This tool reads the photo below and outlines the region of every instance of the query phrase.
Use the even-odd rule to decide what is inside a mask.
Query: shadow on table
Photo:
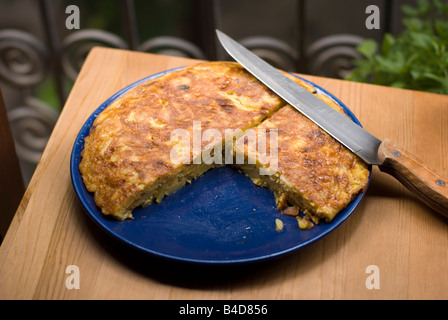
[[[241,264],[217,265],[204,265],[204,264],[175,261],[155,256],[142,252],[119,241],[104,232],[98,232],[98,229],[93,231],[94,236],[103,248],[115,259],[132,270],[161,283],[194,289],[200,289],[221,288],[250,285],[250,283],[262,281],[268,277],[272,280],[277,275],[284,275],[284,268],[291,264],[295,265],[295,260],[300,256],[297,253],[267,261],[256,262]]]
[[[232,290],[245,287],[255,286],[261,284],[267,285],[276,283],[278,281],[286,281],[300,273],[306,273],[321,265],[324,261],[333,257],[343,245],[341,244],[348,239],[337,234],[346,233],[348,228],[355,230],[360,222],[361,216],[347,221],[336,230],[324,238],[297,251],[268,260],[248,263],[221,265],[191,263],[175,261],[151,255],[140,251],[119,241],[105,232],[99,230],[91,221],[87,221],[92,235],[101,247],[115,260],[136,272],[161,283],[174,286],[200,290],[219,289],[227,289]],[[358,213],[362,215],[364,205],[362,202],[358,208]],[[338,246],[333,246],[333,243],[338,243]]]

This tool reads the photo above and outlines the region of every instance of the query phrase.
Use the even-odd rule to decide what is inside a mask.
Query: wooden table
[[[366,196],[354,213],[345,223],[325,238],[291,255],[267,263],[237,267],[209,268],[202,266],[182,266],[140,254],[119,245],[96,227],[83,211],[75,195],[70,179],[69,160],[75,138],[86,119],[103,101],[120,89],[146,76],[168,69],[193,63],[193,60],[95,47],[90,53],[76,82],[0,249],[0,298],[5,299],[314,299],[448,299],[448,220],[433,212],[412,197],[409,192],[394,179],[374,168],[371,185]],[[448,178],[448,96],[410,91],[309,76],[305,76],[342,100],[354,113],[366,129],[381,139],[390,138]],[[74,265],[79,272],[79,290],[73,278],[77,271],[69,268]],[[371,283],[379,285],[379,288],[368,288]],[[372,274],[368,266],[376,266]]]

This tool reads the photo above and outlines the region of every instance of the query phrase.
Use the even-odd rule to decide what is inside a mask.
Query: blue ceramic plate
[[[84,141],[97,115],[114,101],[139,84],[174,70],[169,70],[164,72],[148,77],[126,87],[108,99],[90,116],[81,129],[76,139],[71,156],[71,177],[76,194],[85,210],[98,226],[120,241],[145,253],[178,261],[206,264],[234,264],[261,261],[284,255],[298,250],[324,237],[341,225],[353,212],[364,196],[364,192],[360,194],[329,224],[323,223],[307,231],[299,230],[296,218],[282,215],[276,208],[274,194],[267,189],[258,187],[248,178],[229,166],[211,170],[173,194],[165,197],[160,204],[153,204],[145,208],[138,208],[133,211],[134,220],[118,221],[104,217],[94,202],[93,195],[87,191],[80,174],[79,167]],[[349,109],[333,96],[321,88],[311,83],[321,93],[326,94],[342,106],[347,114],[359,125],[358,121]],[[275,222],[277,218],[283,221],[285,228],[281,231],[276,231]]]

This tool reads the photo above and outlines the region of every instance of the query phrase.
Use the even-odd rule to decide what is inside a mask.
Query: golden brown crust
[[[105,215],[110,215],[121,220],[132,217],[132,211],[136,206],[149,204],[160,199],[213,166],[202,166],[172,162],[171,153],[176,142],[171,141],[171,134],[178,129],[186,130],[193,138],[194,121],[200,121],[201,132],[211,129],[218,130],[225,139],[228,130],[256,128],[257,134],[261,130],[278,129],[278,167],[272,176],[255,181],[259,185],[270,187],[275,193],[278,200],[285,205],[287,201],[306,210],[316,221],[321,218],[329,221],[350,202],[353,197],[367,185],[369,171],[364,163],[293,108],[289,106],[236,63],[226,62],[209,62],[190,66],[139,85],[111,104],[97,117],[85,142],[80,169],[87,190],[94,193],[95,201]],[[188,156],[191,164],[210,144],[210,140],[202,140],[198,151],[190,145]],[[325,95],[317,96],[342,113],[341,107]],[[316,93],[313,87],[303,81],[288,75],[312,93]]]
[[[172,131],[183,128],[193,135],[193,121],[201,121],[201,130],[218,129],[224,137],[225,129],[247,129],[257,124],[282,106],[283,101],[261,84],[238,64],[229,62],[213,62],[199,64],[169,73],[155,80],[151,80],[135,88],[109,106],[97,117],[85,142],[80,170],[88,191],[94,192],[96,202],[104,214],[123,219],[130,216],[132,208],[141,204],[142,197],[156,184],[160,184],[169,176],[182,170],[183,164],[174,164],[169,156],[174,143],[170,141]],[[201,150],[208,145],[210,141],[202,141]],[[191,147],[191,159],[198,156]]]
[[[365,163],[315,124],[290,106],[285,106],[268,119],[255,128],[258,137],[263,132],[269,135],[270,130],[277,130],[278,158],[276,172],[270,176],[257,177],[252,170],[249,176],[259,182],[260,185],[268,187],[274,191],[278,202],[284,205],[285,201],[298,206],[316,222],[322,219],[330,222],[337,213],[344,209],[357,194],[366,188],[369,176],[369,170]],[[270,138],[266,138],[267,144],[266,151],[260,152],[257,145],[251,145],[246,142],[237,152],[245,153],[246,159],[251,156],[262,160],[257,162],[257,167],[268,167],[273,165],[269,162],[271,149],[269,144]],[[318,94],[318,97],[340,112],[344,112],[342,108],[327,96]],[[243,171],[248,168],[243,165]]]
[[[367,165],[351,152],[322,130],[314,123],[289,106],[285,106],[268,120],[262,123],[257,129],[278,129],[278,167],[277,171],[280,175],[282,180],[308,203],[304,209],[308,209],[311,214],[329,221],[341,210],[361,191],[365,189],[369,175]]]

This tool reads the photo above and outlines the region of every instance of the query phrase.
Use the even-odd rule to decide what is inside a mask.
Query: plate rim
[[[353,199],[344,210],[342,215],[338,214],[332,222],[326,224],[328,227],[317,235],[288,248],[278,251],[254,257],[229,259],[205,259],[182,257],[154,250],[131,241],[108,227],[102,220],[107,218],[100,212],[100,219],[83,196],[83,191],[79,189],[86,187],[80,175],[77,159],[84,148],[85,131],[89,131],[96,117],[113,102],[121,97],[129,91],[141,84],[151,80],[156,79],[166,74],[183,69],[186,66],[182,66],[162,71],[143,78],[128,85],[119,90],[107,99],[96,108],[84,122],[77,135],[71,151],[70,162],[70,173],[72,185],[78,200],[81,204],[83,210],[95,224],[108,234],[126,245],[141,252],[169,260],[196,264],[215,265],[224,265],[245,264],[269,260],[290,254],[310,245],[322,239],[335,230],[347,220],[351,216],[365,196],[371,182],[372,166],[368,164],[369,176],[366,188]],[[312,86],[318,92],[324,94],[336,102],[355,123],[362,127],[362,125],[350,109],[340,100],[331,93],[313,82],[293,73],[288,73]],[[307,232],[298,229],[297,232]],[[96,211],[101,210],[96,206]],[[81,148],[78,144],[82,144]]]

